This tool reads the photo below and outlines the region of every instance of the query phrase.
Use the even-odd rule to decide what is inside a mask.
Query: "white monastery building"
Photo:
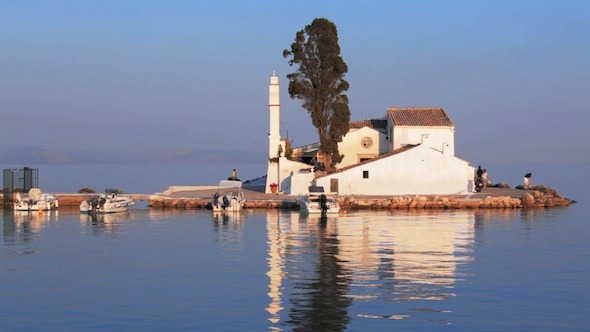
[[[336,167],[336,171],[330,174],[315,171],[313,164],[290,160],[285,157],[286,144],[280,137],[279,77],[274,74],[270,77],[269,94],[270,127],[269,136],[269,157],[266,188],[265,192],[271,193],[274,185],[277,192],[295,195],[308,193],[308,187],[312,185],[323,186],[327,192],[343,195],[402,195],[425,194],[462,194],[473,191],[474,169],[468,162],[454,156],[454,138],[455,126],[442,108],[388,108],[384,117],[380,119],[368,119],[350,123],[350,129],[339,144],[339,152],[345,156]],[[294,155],[303,161],[311,162],[319,144],[312,144],[298,149]]]

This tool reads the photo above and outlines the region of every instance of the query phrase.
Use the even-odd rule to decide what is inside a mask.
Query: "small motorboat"
[[[333,195],[325,195],[323,187],[311,186],[309,189],[309,195],[301,196],[299,201],[301,210],[306,212],[310,214],[329,213],[339,213],[340,209],[340,206],[336,199]]]
[[[219,184],[218,192],[213,195],[213,200],[212,205],[213,211],[218,212],[226,211],[231,212],[237,212],[242,210],[246,201],[242,188],[242,182],[238,180],[222,180]],[[220,191],[222,192],[220,195]]]
[[[27,194],[22,197],[20,193],[16,193],[14,203],[14,211],[47,211],[59,208],[58,207],[58,201],[55,195],[47,193],[42,193],[39,188],[31,188]]]
[[[111,213],[124,212],[128,211],[130,206],[134,204],[133,199],[128,195],[123,195],[121,191],[117,189],[107,189],[102,195],[96,195],[91,198],[84,201],[80,205],[80,213]]]

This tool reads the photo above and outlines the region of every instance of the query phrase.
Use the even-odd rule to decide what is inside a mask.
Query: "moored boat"
[[[19,193],[16,193],[14,200],[14,211],[47,211],[57,209],[58,205],[58,201],[55,195],[41,192],[41,189],[37,188],[31,188],[27,194],[23,196]]]
[[[55,195],[47,193],[42,193],[39,188],[31,188],[27,194],[23,196],[19,193],[16,193],[14,203],[14,211],[47,211],[59,208],[58,207],[58,201]]]
[[[324,213],[339,213],[340,209],[340,206],[336,199],[336,197],[332,195],[325,195],[323,187],[311,186],[313,187],[309,187],[309,195],[301,196],[299,201],[301,210],[311,214]]]
[[[212,209],[216,212],[228,211],[229,212],[238,212],[242,210],[246,201],[242,188],[242,182],[238,180],[222,180],[219,184],[219,189],[213,196]],[[221,195],[219,192],[222,191]]]
[[[80,213],[111,213],[124,212],[128,211],[130,206],[134,204],[133,199],[128,195],[122,194],[120,190],[114,189],[107,189],[102,195],[96,195],[91,198],[84,201],[80,204]]]

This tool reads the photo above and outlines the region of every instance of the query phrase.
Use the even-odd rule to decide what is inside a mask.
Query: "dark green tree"
[[[348,105],[348,96],[343,93],[349,89],[349,83],[343,78],[348,71],[347,65],[340,56],[340,48],[338,41],[337,29],[334,23],[324,18],[315,18],[312,23],[296,33],[295,39],[290,50],[283,50],[283,57],[290,58],[289,66],[298,65],[298,69],[294,72],[287,75],[289,82],[288,90],[291,98],[302,100],[302,105],[308,112],[312,120],[312,124],[317,128],[320,141],[320,153],[324,158],[324,162],[329,172],[335,164],[340,162],[344,156],[339,154],[338,144],[349,129],[350,113]]]

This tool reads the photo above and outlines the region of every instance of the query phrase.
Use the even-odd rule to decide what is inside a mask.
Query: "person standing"
[[[526,173],[524,177],[524,188],[526,189],[530,189],[531,186],[532,188],[531,176],[533,175],[530,173]]]
[[[484,169],[482,174],[482,178],[483,186],[486,187],[489,185],[488,178],[488,173],[486,169]]]
[[[476,192],[482,192],[480,191],[484,188],[482,176],[483,175],[483,171],[481,168],[481,166],[478,166],[478,168],[476,172],[475,184],[475,188]]]
[[[483,174],[483,169],[482,171],[481,166],[478,166],[478,168],[476,172],[476,180],[481,178]]]
[[[230,180],[237,180],[237,173],[235,167],[232,171],[231,175]]]

